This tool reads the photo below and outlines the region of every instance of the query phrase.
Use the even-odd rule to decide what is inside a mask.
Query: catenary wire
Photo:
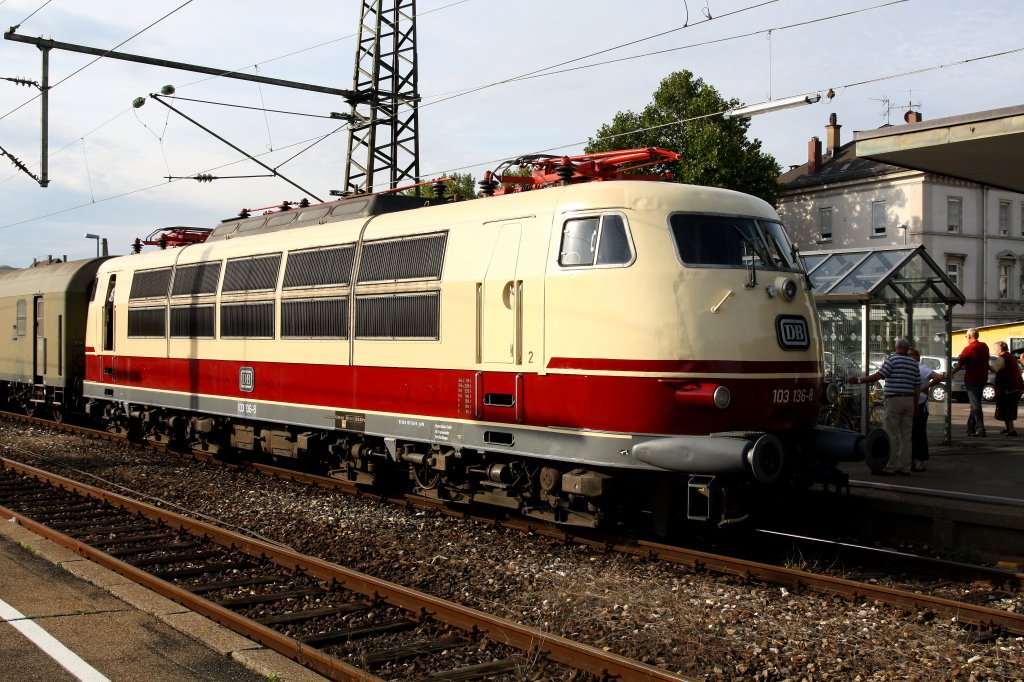
[[[123,41],[108,50],[107,53],[114,51],[155,26],[193,2],[193,0],[186,0],[182,4]],[[105,56],[98,56],[92,60],[55,83],[48,87],[52,90],[84,70],[91,66]],[[41,92],[1,116],[0,120],[4,119],[42,96]]]

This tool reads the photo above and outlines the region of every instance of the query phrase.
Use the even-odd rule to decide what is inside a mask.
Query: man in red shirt
[[[965,372],[964,381],[970,404],[970,414],[967,425],[967,436],[985,437],[986,433],[983,419],[982,402],[982,390],[987,382],[990,352],[987,344],[978,340],[979,331],[975,328],[970,328],[966,333],[968,344],[961,353],[952,374],[953,376],[962,370]]]

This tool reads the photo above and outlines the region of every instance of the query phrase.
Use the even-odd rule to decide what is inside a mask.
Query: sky
[[[686,68],[729,98],[749,104],[833,89],[833,100],[753,117],[749,131],[783,168],[805,162],[809,137],[823,138],[830,113],[836,113],[844,144],[858,131],[901,122],[909,104],[927,120],[1024,104],[1024,2],[1018,0],[575,0],[417,0],[420,168],[425,179],[456,171],[480,176],[502,160],[534,152],[579,154],[589,138],[620,111],[642,111],[665,76]],[[247,208],[268,207],[343,188],[347,131],[336,132],[300,155],[296,153],[341,125],[325,116],[350,108],[338,97],[54,50],[49,57],[49,186],[44,188],[0,155],[0,264],[23,267],[50,256],[74,260],[96,255],[96,243],[86,232],[107,238],[111,254],[127,253],[132,241],[169,225],[211,227]],[[146,0],[0,0],[0,26],[28,36],[344,89],[352,88],[360,0]],[[0,79],[0,146],[38,175],[40,160],[40,102],[35,88]],[[173,106],[301,186],[302,191],[278,177],[236,178],[204,183],[166,178],[207,173],[224,176],[262,175],[268,171],[151,98],[137,110],[131,103],[169,84],[177,90]],[[41,79],[41,51],[33,45],[1,40],[0,78]],[[540,76],[507,81],[537,71]]]

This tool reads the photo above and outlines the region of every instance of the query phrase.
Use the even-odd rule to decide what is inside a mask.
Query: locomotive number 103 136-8
[[[806,403],[814,401],[815,397],[813,388],[800,388],[796,389],[772,389],[772,404],[797,404]]]

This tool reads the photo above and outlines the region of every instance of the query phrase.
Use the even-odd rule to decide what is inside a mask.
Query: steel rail
[[[5,458],[0,458],[3,467],[76,493],[100,499],[114,506],[139,514],[239,551],[264,558],[281,566],[404,609],[423,618],[431,618],[464,630],[483,633],[491,640],[606,679],[678,682],[688,678],[580,643],[576,642],[358,572],[327,561],[305,555],[288,548],[256,540],[237,533]],[[283,636],[269,628],[257,624],[95,550],[6,509],[8,517],[15,517],[27,527],[82,555],[147,586],[157,592],[233,629],[268,647],[302,662],[318,672],[344,680],[374,680],[378,678]]]
[[[369,493],[351,482],[249,462],[233,465],[291,479],[312,485],[342,489],[365,497],[401,503],[409,507],[438,511],[552,539],[565,543],[576,543],[607,552],[612,551],[674,563],[696,571],[711,571],[748,580],[757,580],[785,586],[792,591],[809,590],[842,597],[855,601],[863,599],[878,601],[901,608],[929,610],[960,622],[984,629],[1002,629],[1014,634],[1024,634],[1024,615],[939,597],[824,575],[649,541],[624,541],[602,537],[592,537],[528,519],[511,517],[502,519],[472,514],[467,511],[454,511],[442,501],[411,495],[396,500],[381,494]],[[1009,582],[1020,588],[1024,583],[1024,574],[998,569],[977,568],[979,572],[988,574],[988,579]],[[213,455],[193,452],[192,456],[206,460],[217,460]]]

